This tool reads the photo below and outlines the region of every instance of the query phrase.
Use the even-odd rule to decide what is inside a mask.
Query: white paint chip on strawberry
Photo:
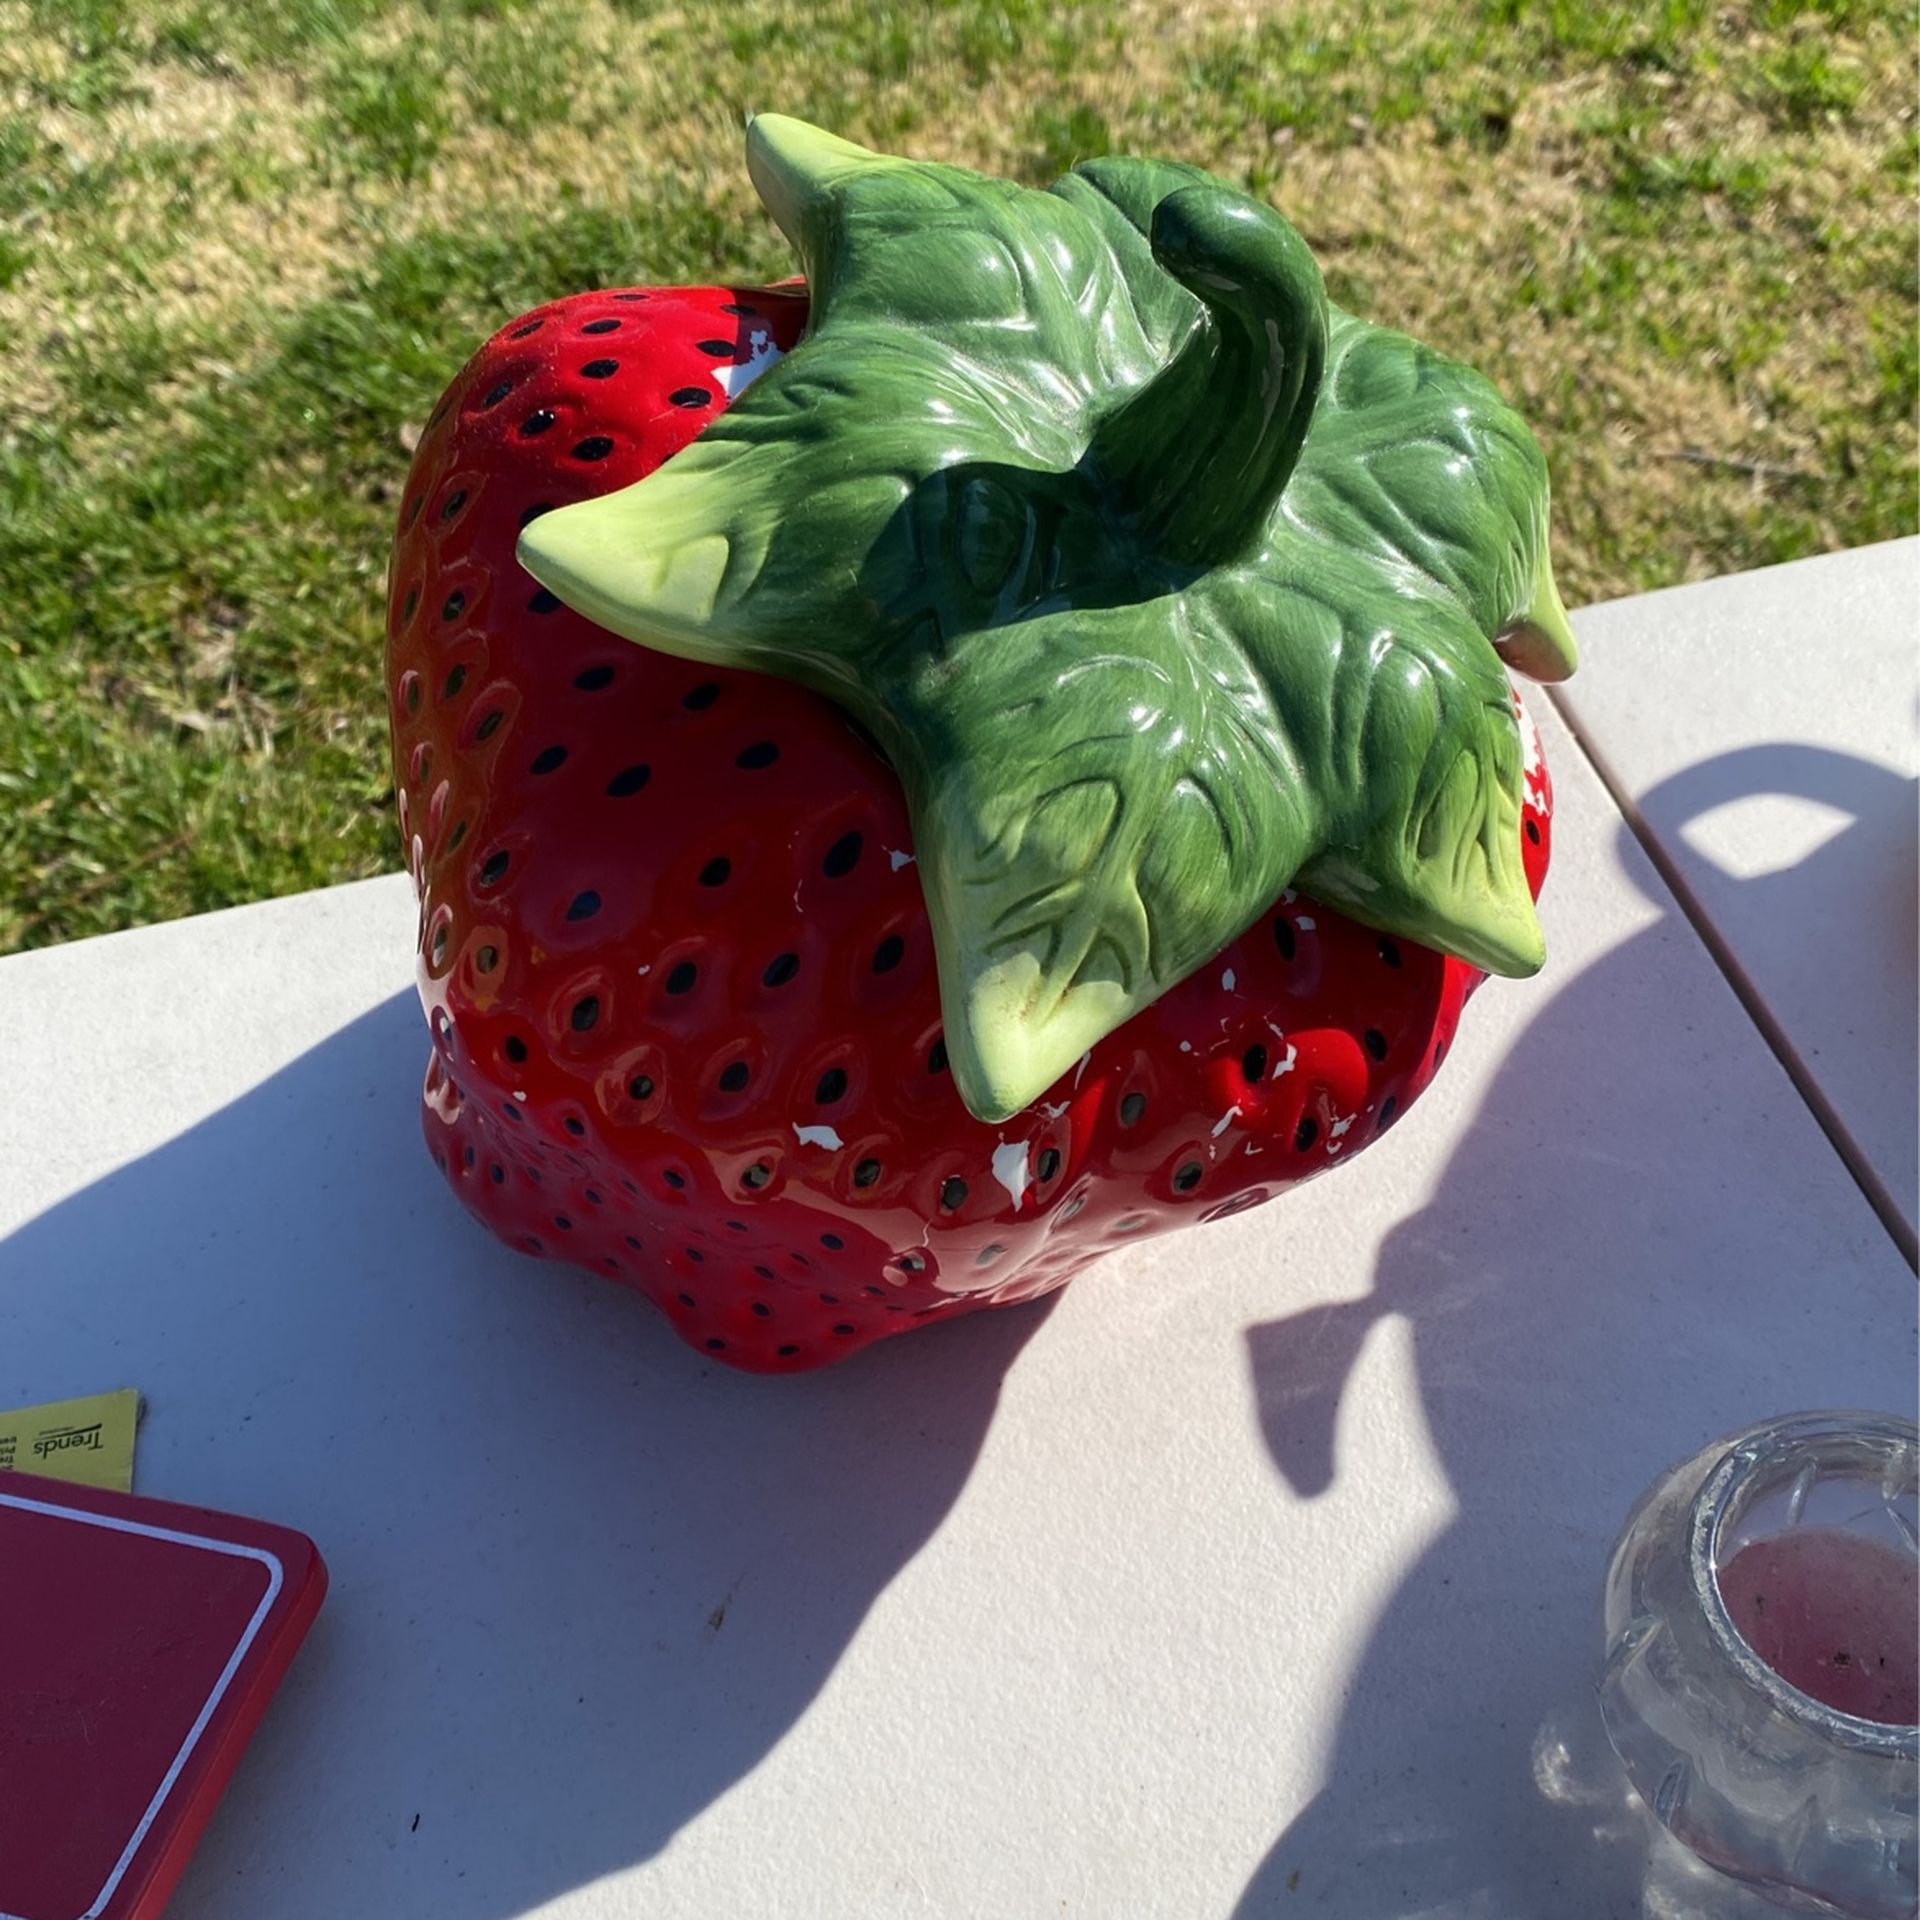
[[[743,362],[723,363],[713,368],[712,376],[730,401],[785,356],[764,330],[756,329],[750,337],[750,358]]]
[[[992,1175],[1011,1195],[1015,1211],[1019,1210],[1026,1189],[1029,1183],[1028,1148],[1025,1143],[1002,1143],[992,1154]]]

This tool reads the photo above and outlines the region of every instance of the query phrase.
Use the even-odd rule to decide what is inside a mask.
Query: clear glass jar
[[[1662,1478],[1636,1505],[1613,1555],[1605,1596],[1607,1657],[1598,1693],[1608,1735],[1639,1794],[1662,1824],[1710,1865],[1794,1910],[1868,1920],[1910,1920],[1920,1906],[1920,1729],[1915,1723],[1917,1504],[1920,1439],[1912,1422],[1879,1413],[1821,1412],[1769,1421],[1713,1444]]]

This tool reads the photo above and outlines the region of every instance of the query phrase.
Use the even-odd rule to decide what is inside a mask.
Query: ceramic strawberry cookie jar
[[[505,325],[457,375],[418,445],[393,547],[388,672],[400,824],[421,903],[420,985],[433,1035],[424,1113],[432,1154],[468,1208],[512,1244],[640,1287],[694,1346],[749,1370],[803,1370],[930,1321],[1034,1297],[1135,1238],[1241,1211],[1355,1157],[1420,1097],[1484,974],[1529,975],[1543,960],[1533,901],[1548,862],[1550,786],[1508,672],[1559,679],[1574,651],[1549,564],[1547,470],[1529,429],[1475,372],[1331,305],[1307,246],[1273,209],[1190,167],[1135,158],[1088,161],[1044,192],[866,149],[768,114],[747,130],[747,166],[803,277],[775,287],[620,287],[567,294]]]

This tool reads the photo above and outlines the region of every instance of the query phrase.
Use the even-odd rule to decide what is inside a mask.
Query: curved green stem
[[[1092,456],[1128,506],[1144,546],[1170,561],[1205,568],[1254,547],[1297,460],[1311,419],[1327,352],[1327,308],[1320,272],[1297,232],[1269,208],[1225,187],[1194,185],[1169,194],[1153,211],[1150,238],[1156,262],[1203,302],[1201,319],[1170,364],[1100,426]]]

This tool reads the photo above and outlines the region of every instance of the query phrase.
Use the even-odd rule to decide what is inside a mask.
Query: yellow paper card
[[[0,1471],[17,1470],[93,1487],[130,1493],[140,1396],[132,1388],[0,1413]]]

